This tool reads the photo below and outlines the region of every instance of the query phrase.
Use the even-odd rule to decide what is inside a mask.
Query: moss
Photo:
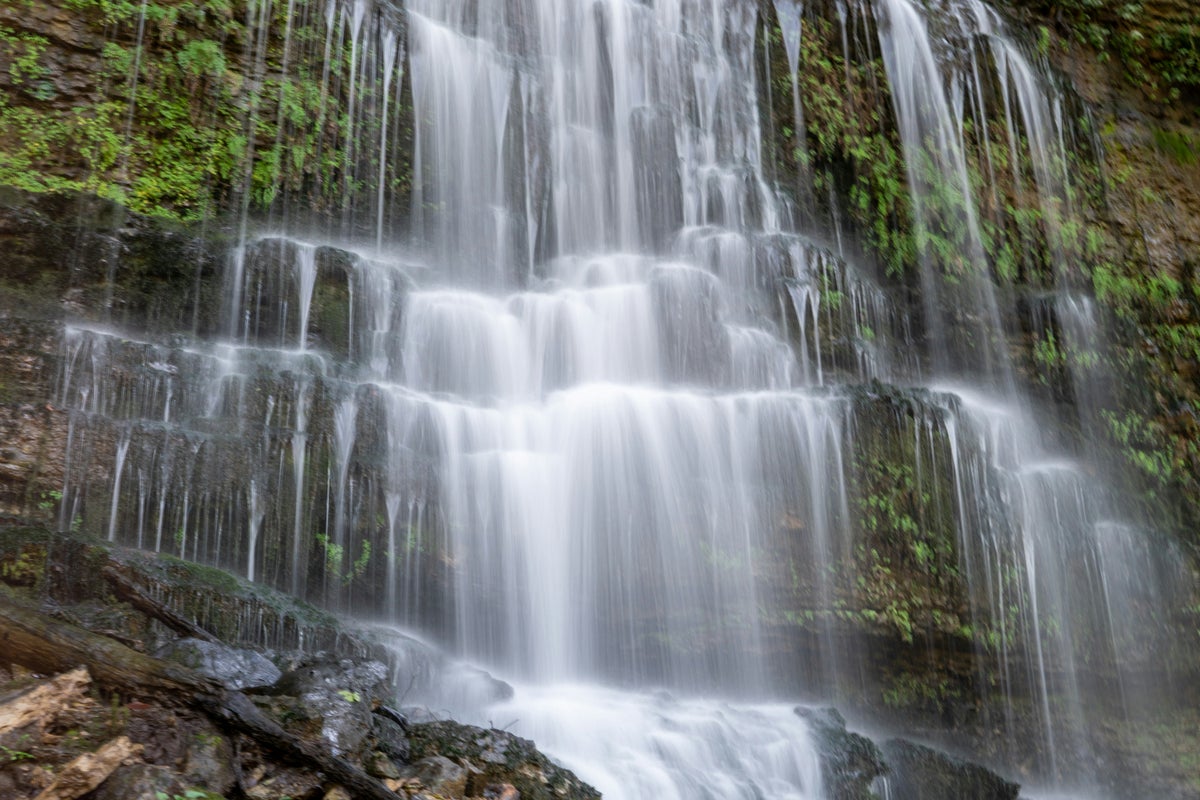
[[[843,210],[860,230],[867,245],[891,274],[900,274],[910,268],[916,258],[916,244],[911,234],[909,197],[897,134],[886,111],[891,105],[882,63],[878,58],[855,59],[842,51],[839,35],[832,20],[819,11],[806,16],[799,57],[798,88],[803,104],[804,130],[795,129],[792,76],[783,48],[782,33],[772,9],[766,9],[768,23],[763,44],[770,57],[769,83],[771,103],[767,116],[774,130],[773,157],[789,183],[800,185],[807,181],[820,212],[828,218]],[[824,206],[831,193],[841,197],[845,208],[835,209]]]
[[[1177,130],[1169,130],[1155,127],[1152,132],[1155,147],[1179,164],[1184,165],[1193,165],[1200,162],[1200,140],[1189,131]]]
[[[12,586],[30,588],[36,588],[42,584],[45,576],[46,551],[43,545],[27,544],[14,552],[9,552],[0,557],[0,580]]]
[[[961,687],[951,682],[947,676],[901,671],[890,676],[887,683],[882,689],[882,702],[888,708],[900,710],[920,709],[928,713],[940,715],[944,714],[949,707],[959,703],[964,699]]]
[[[1040,20],[1051,20],[1059,34],[1065,39],[1093,50],[1101,61],[1111,61],[1117,64],[1121,75],[1130,87],[1156,101],[1176,101],[1186,96],[1197,97],[1196,90],[1200,88],[1200,12],[1185,3],[1167,3],[1150,0],[1016,0],[1013,4]],[[1053,46],[1048,38],[1044,49],[1050,50]]]
[[[272,18],[250,31],[241,22],[250,17],[245,0],[178,5],[164,2],[129,3],[118,0],[62,0],[86,25],[86,54],[63,56],[98,79],[91,88],[53,102],[59,76],[49,74],[42,55],[56,46],[33,33],[0,26],[0,52],[8,51],[12,84],[23,91],[0,99],[0,182],[31,191],[87,191],[122,203],[140,213],[186,220],[204,219],[221,210],[271,212],[289,198],[326,215],[366,202],[374,194],[356,180],[357,174],[377,175],[376,154],[363,155],[360,163],[329,157],[349,136],[349,120],[332,123],[349,92],[348,46],[331,64],[324,84],[322,13],[305,13],[308,0],[274,6]],[[356,89],[359,108],[381,103],[380,87],[364,80]],[[385,180],[400,191],[407,186],[407,162],[394,163]],[[365,141],[378,140],[379,119],[366,114],[357,133]],[[295,5],[294,26],[285,18]]]
[[[453,759],[467,766],[470,773],[467,790],[469,794],[481,793],[487,783],[511,783],[523,798],[534,800],[594,800],[600,797],[598,792],[568,771],[556,765],[535,749],[534,743],[497,729],[489,730],[449,721],[411,725],[407,731],[414,761],[433,756],[441,756]]]

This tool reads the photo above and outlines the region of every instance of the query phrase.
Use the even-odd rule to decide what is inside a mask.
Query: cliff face
[[[217,0],[197,3],[164,0],[142,3],[119,0],[68,0],[59,4],[20,0],[0,6],[0,53],[9,67],[0,77],[0,183],[34,191],[82,191],[110,199],[143,214],[197,221],[240,211],[322,220],[337,216],[345,232],[353,231],[356,214],[376,219],[379,204],[386,204],[388,214],[406,208],[411,128],[402,84],[389,78],[404,74],[400,62],[384,65],[359,61],[358,42],[380,20],[397,16],[386,3],[373,8],[369,19],[358,19],[350,30],[313,4],[278,3],[266,6]],[[381,173],[380,151],[353,149],[357,141],[388,145],[381,133],[385,91],[395,95],[387,107],[395,157]]]
[[[1200,254],[1200,15],[1193,4],[1176,0],[1142,3],[1009,1],[995,6],[1028,33],[1024,46],[1031,60],[1051,66],[1065,90],[1066,103],[1053,111],[1064,129],[1063,156],[1053,155],[1049,167],[1063,187],[1053,210],[1029,196],[1037,179],[1014,155],[1012,164],[996,155],[1009,149],[1010,123],[1028,109],[969,120],[963,144],[967,170],[978,197],[982,245],[1000,283],[1017,298],[1018,317],[1006,320],[1014,362],[1030,391],[1052,405],[1095,407],[1072,437],[1100,444],[1129,478],[1146,517],[1195,545],[1200,519],[1197,370],[1200,336],[1196,267]],[[913,176],[903,174],[901,132],[878,109],[893,104],[882,55],[872,48],[874,11],[853,13],[848,37],[832,3],[805,3],[799,54],[804,130],[796,126],[783,31],[772,3],[764,3],[767,105],[775,138],[766,144],[780,181],[797,186],[797,198],[805,212],[828,219],[831,238],[844,226],[895,284],[893,291],[917,291],[915,263],[930,258],[943,274],[954,274],[967,242],[915,237],[908,193]],[[1065,285],[1094,297],[1109,338],[1089,349],[1065,342],[1065,320],[1019,316]],[[932,205],[923,212],[948,220],[962,211],[945,202],[935,180],[926,188]],[[999,108],[1010,86],[983,86],[976,90]],[[966,58],[992,59],[980,49],[955,43],[952,30],[946,40]],[[1018,131],[1017,150],[1030,144]]]
[[[0,187],[0,251],[4,252],[0,278],[0,442],[0,519],[72,523],[58,518],[70,432],[68,414],[56,398],[56,388],[67,365],[63,359],[63,319],[77,323],[117,327],[128,333],[204,335],[216,329],[227,245],[218,232],[204,237],[176,223],[135,214],[115,203],[88,195],[32,193]]]
[[[1104,158],[1104,202],[1093,219],[1111,238],[1102,268],[1091,270],[1095,293],[1116,320],[1112,361],[1120,388],[1119,409],[1106,418],[1106,433],[1138,477],[1149,510],[1195,545],[1200,519],[1200,413],[1200,285],[1195,272],[1200,261],[1200,9],[1187,0],[1154,0],[1136,3],[1104,2],[1045,3],[1035,0],[1011,0],[1008,4],[1016,17],[1039,33],[1046,56],[1082,98],[1096,122],[1096,137]]]
[[[389,113],[394,123],[382,194],[378,190],[379,153],[338,149],[347,142],[379,139],[384,65],[355,62],[355,38],[306,7],[289,21],[285,4],[276,4],[273,19],[256,19],[253,10],[225,2],[140,4],[93,0],[60,4],[11,3],[0,9],[0,47],[10,68],[0,72],[0,183],[32,192],[82,190],[146,215],[207,221],[206,234],[244,208],[275,221],[308,219],[348,234],[383,209],[397,231],[407,211],[412,125],[402,52]],[[1053,3],[1013,0],[1006,9],[1035,33],[1035,45],[1079,94],[1092,140],[1070,143],[1079,154],[1080,190],[1089,229],[1069,253],[1116,326],[1109,354],[1118,400],[1089,435],[1104,437],[1133,472],[1150,515],[1187,536],[1200,527],[1200,400],[1195,363],[1200,352],[1200,307],[1194,274],[1200,254],[1200,67],[1197,10],[1183,0],[1137,3]],[[858,184],[838,188],[862,198],[862,239],[889,271],[902,275],[914,257],[915,243],[875,226],[883,220],[893,232],[905,224],[904,183],[894,131],[870,128],[871,105],[891,101],[868,60],[850,127],[819,99],[840,77],[818,49],[839,60],[828,26],[836,15],[817,12],[803,40],[810,53],[806,70],[811,152],[836,168],[828,175],[861,173]],[[63,280],[10,259],[3,272],[9,295],[45,307]],[[1036,330],[1024,344],[1028,358],[1071,360]],[[777,131],[790,126],[788,91],[779,85]],[[997,244],[996,251],[1027,246],[1021,233]],[[796,171],[791,147],[778,152],[781,169]],[[999,239],[1021,227],[1011,219],[997,221]],[[1035,290],[1045,279],[1022,271],[1017,280]],[[1094,169],[1088,151],[1096,145],[1104,155]],[[95,299],[65,299],[77,309]],[[372,14],[394,14],[384,5]]]

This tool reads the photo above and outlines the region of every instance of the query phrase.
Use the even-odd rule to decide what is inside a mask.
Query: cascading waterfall
[[[965,247],[961,280],[951,283],[928,262],[920,266],[923,309],[910,309],[886,290],[871,266],[810,239],[812,198],[791,201],[767,179],[757,79],[760,12],[751,1],[408,0],[402,26],[366,0],[328,0],[323,50],[350,55],[344,173],[376,179],[369,250],[283,233],[248,237],[229,259],[225,336],[214,342],[140,341],[121,331],[77,325],[65,333],[61,396],[73,412],[64,510],[109,502],[107,537],[222,565],[332,606],[423,630],[458,654],[517,681],[518,695],[502,707],[462,711],[506,716],[612,797],[821,797],[821,779],[803,721],[777,702],[799,686],[830,693],[851,667],[837,627],[866,515],[861,451],[873,437],[904,443],[911,491],[953,531],[970,608],[963,622],[992,631],[983,661],[995,667],[1001,695],[1035,697],[1032,725],[1008,704],[996,711],[1013,746],[1033,729],[1044,757],[1036,776],[1065,783],[1094,781],[1085,733],[1092,687],[1078,677],[1085,658],[1113,661],[1139,636],[1135,606],[1163,582],[1145,539],[1117,515],[1086,466],[1046,445],[1005,350],[1001,305],[1009,300],[990,275],[964,154],[964,119],[986,105],[981,78],[999,82],[1012,154],[1029,149],[1040,202],[1067,216],[1057,162],[1065,138],[1053,89],[982,2],[948,2],[940,12],[953,41],[987,41],[990,58],[951,59],[930,30],[930,11],[907,0],[837,3],[842,29],[858,16],[875,19],[919,228],[945,224],[923,206],[931,180],[951,188]],[[390,116],[407,81],[414,113],[412,242],[397,242],[385,210]],[[780,620],[796,618],[779,586],[808,594],[805,675],[779,659]],[[804,6],[779,0],[797,131],[805,126],[799,78]],[[1095,339],[1094,321],[1063,263],[1055,305],[1073,339]],[[358,137],[368,83],[384,121]],[[679,696],[639,694],[599,686],[664,687]],[[944,312],[947,304],[967,309],[969,336]]]

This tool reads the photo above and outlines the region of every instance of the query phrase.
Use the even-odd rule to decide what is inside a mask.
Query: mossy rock
[[[0,527],[0,562],[12,575],[12,583],[21,590],[52,599],[85,615],[104,614],[104,609],[125,608],[112,602],[111,588],[104,577],[105,568],[114,568],[138,590],[227,643],[287,650],[330,650],[360,657],[385,657],[380,647],[341,624],[334,615],[272,588],[243,579],[224,570],[160,554],[114,546],[105,541],[79,534],[51,532],[37,527]],[[126,639],[162,636],[132,614],[122,622],[113,620],[100,626],[121,633]]]
[[[409,737],[413,762],[427,757],[442,756],[464,765],[470,764],[477,772],[471,771],[466,793],[471,797],[473,787],[478,794],[487,784],[508,783],[515,787],[523,800],[598,800],[601,796],[594,788],[581,781],[571,772],[555,764],[537,750],[533,742],[497,729],[487,730],[450,721],[439,721],[410,726]]]

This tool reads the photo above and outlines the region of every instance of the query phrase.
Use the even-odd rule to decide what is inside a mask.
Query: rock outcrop
[[[161,794],[214,798],[234,792],[259,800],[333,797],[352,778],[352,797],[478,798],[595,800],[600,795],[518,736],[443,720],[410,726],[392,707],[397,691],[389,667],[372,656],[387,657],[364,633],[347,628],[291,601],[211,569],[177,585],[164,583],[160,568],[173,569],[177,564],[84,541],[9,531],[0,545],[0,590],[7,593],[0,615],[0,636],[38,642],[0,655],[0,681],[5,699],[0,702],[0,745],[9,758],[0,765],[0,788],[8,798],[56,797],[70,800],[95,789],[95,797],[152,800]],[[267,605],[304,627],[303,641],[334,643],[335,650],[311,652],[264,648],[267,641],[282,641],[263,627],[214,626],[234,642],[222,644],[211,630],[204,639],[176,636],[170,621],[216,605],[231,617],[258,617]],[[105,596],[104,571],[120,570],[123,585],[140,585],[161,598],[161,609],[110,604]],[[92,675],[83,667],[48,683],[27,671],[74,659],[95,660]],[[93,677],[101,693],[120,691],[106,715],[87,691]],[[209,597],[195,604],[184,599],[191,592]],[[177,589],[175,593],[154,593],[155,586]],[[167,660],[143,655],[151,649]],[[85,570],[93,580],[74,579]],[[145,683],[129,683],[144,672]]]

